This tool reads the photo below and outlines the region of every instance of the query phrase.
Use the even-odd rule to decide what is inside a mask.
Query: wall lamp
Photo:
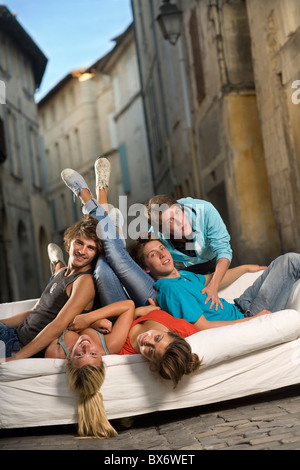
[[[168,40],[172,45],[175,45],[181,33],[182,11],[178,9],[177,4],[171,4],[169,0],[163,0],[163,3],[160,8],[160,12],[156,19],[158,22],[164,38]]]

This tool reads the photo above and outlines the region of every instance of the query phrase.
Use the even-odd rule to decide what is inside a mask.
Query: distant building
[[[0,173],[0,302],[38,297],[45,285],[50,273],[47,255],[47,245],[50,239],[50,215],[46,195],[47,185],[43,147],[39,132],[37,108],[34,99],[35,90],[40,86],[48,59],[10,11],[4,6],[0,6],[0,78],[2,86],[0,94]]]
[[[90,187],[94,191],[95,182],[94,173],[94,163],[97,157],[104,155],[111,160],[112,168],[109,195],[109,204],[119,207],[119,196],[126,196],[127,206],[137,202],[143,202],[152,195],[152,177],[148,151],[147,138],[132,24],[123,34],[114,39],[116,45],[110,52],[88,68],[72,71],[51,90],[38,104],[41,132],[44,138],[49,186],[49,197],[52,214],[52,240],[61,245],[64,229],[82,216],[79,200],[74,202],[73,195],[62,182],[60,174],[64,168],[70,167],[78,171],[84,176]]]
[[[300,2],[296,0],[171,0],[182,12],[181,36],[174,46],[162,37],[157,20],[162,5],[169,2],[132,0],[137,48],[150,145],[150,156],[154,178],[155,193],[169,192],[177,196],[193,196],[211,201],[220,212],[231,234],[235,263],[266,263],[283,252],[300,250],[300,140],[299,136],[300,120],[300,54],[299,49],[300,27]]]

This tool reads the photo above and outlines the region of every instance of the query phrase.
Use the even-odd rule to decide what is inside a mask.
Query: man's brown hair
[[[161,231],[161,221],[163,212],[169,208],[175,205],[181,207],[177,200],[171,196],[163,194],[161,195],[157,195],[151,198],[146,204],[146,215],[148,219],[148,223]]]
[[[72,240],[79,238],[91,239],[96,243],[97,253],[98,254],[103,252],[103,246],[102,241],[97,235],[96,230],[98,221],[89,215],[85,215],[82,220],[76,223],[67,229],[64,234],[64,242],[65,248],[68,253],[69,250],[69,246]]]
[[[129,254],[130,254],[133,259],[141,268],[145,270],[146,268],[144,253],[145,246],[151,241],[156,240],[160,241],[159,237],[155,234],[152,232],[147,232],[143,234],[141,234],[141,235],[138,239],[133,242],[132,243],[128,249]]]

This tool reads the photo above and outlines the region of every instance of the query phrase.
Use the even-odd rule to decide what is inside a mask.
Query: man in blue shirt
[[[284,309],[286,305],[293,286],[296,280],[300,278],[300,254],[290,253],[279,257],[270,264],[268,268],[255,265],[244,265],[228,270],[219,288],[225,288],[244,273],[262,270],[262,275],[232,304],[221,298],[220,305],[213,307],[204,290],[206,285],[210,280],[210,275],[203,275],[185,271],[179,271],[175,268],[173,259],[170,253],[160,240],[151,240],[140,239],[131,253],[134,258],[156,281],[154,286],[157,292],[156,300],[160,307],[177,318],[183,318],[192,323],[200,329],[211,328],[248,320],[252,317]]]
[[[157,195],[150,199],[146,207],[147,209],[148,221],[151,226],[150,231],[155,233],[171,254],[176,268],[180,270],[185,270],[201,274],[214,273],[205,287],[205,292],[214,305],[218,306],[220,302],[218,295],[219,286],[230,265],[232,258],[232,250],[230,244],[230,237],[226,227],[220,215],[213,205],[207,201],[188,197],[177,200],[167,195]]]

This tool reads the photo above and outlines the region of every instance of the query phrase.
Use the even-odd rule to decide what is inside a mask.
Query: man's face
[[[172,273],[174,269],[174,264],[172,256],[166,248],[161,242],[157,240],[153,240],[146,244],[144,250],[144,259],[146,267],[146,272],[150,274],[154,279],[158,279]]]
[[[69,261],[74,268],[80,269],[90,265],[97,253],[96,242],[90,239],[82,238],[79,237],[71,241],[69,251]]]
[[[173,235],[175,239],[181,239],[185,237],[190,237],[192,230],[192,228],[182,209],[177,205],[173,205],[162,213],[162,217],[161,221],[162,225],[162,233],[168,238],[169,234]]]

